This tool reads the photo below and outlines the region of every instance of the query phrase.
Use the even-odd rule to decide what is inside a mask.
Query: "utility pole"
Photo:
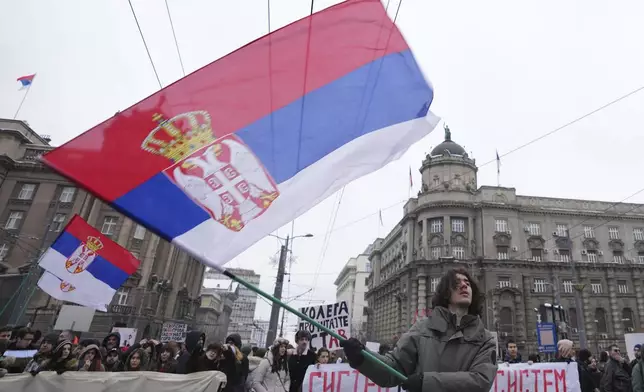
[[[282,296],[283,287],[285,271],[285,267],[288,251],[289,241],[290,237],[287,235],[285,240],[285,244],[281,246],[276,283],[273,296],[278,300],[281,300]],[[273,343],[276,337],[279,319],[280,306],[274,302],[272,306],[268,332],[267,333],[266,344],[270,347]]]

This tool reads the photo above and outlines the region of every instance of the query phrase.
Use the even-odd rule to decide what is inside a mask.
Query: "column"
[[[607,283],[609,294],[610,311],[613,327],[613,336],[618,337],[622,336],[624,332],[623,329],[623,323],[621,319],[621,310],[618,304],[617,296],[616,291],[616,283],[614,274],[614,270],[609,270],[607,274]]]
[[[587,280],[587,276],[583,275],[582,277],[580,274],[580,284],[583,285],[583,290],[581,291],[582,303],[582,310],[584,317],[587,345],[590,347],[594,347],[593,345],[597,338],[596,324],[594,323],[595,317],[594,310],[591,305],[590,300],[590,295],[589,293],[591,289],[589,284]]]
[[[160,238],[154,234],[150,233],[150,239],[147,247],[143,256],[141,259],[140,267],[141,279],[139,285],[141,286],[145,285],[151,273],[154,262],[156,251],[159,244]]]
[[[408,227],[407,240],[406,238],[407,243],[407,247],[406,256],[405,262],[408,263],[412,261],[413,257],[413,249],[415,248],[416,244],[414,240],[415,230],[416,225],[414,220],[408,220],[406,224]]]
[[[127,248],[128,241],[132,230],[133,224],[132,220],[124,216],[123,224],[121,226],[116,242],[123,247]]]
[[[426,316],[427,302],[426,304],[427,298],[427,276],[424,268],[420,268],[417,276],[418,282],[417,308],[419,313],[424,317]]]
[[[527,331],[536,331],[537,318],[535,313],[528,300],[531,296],[531,285],[530,278],[524,275],[522,278],[522,284],[524,304],[524,319],[523,328],[525,329],[526,341],[529,341],[531,345],[536,346],[536,334],[531,334],[527,337]]]
[[[99,214],[100,214],[101,201],[95,198],[94,198],[92,202],[91,203],[91,207],[88,215],[87,222],[91,225],[95,227],[97,227],[97,223],[98,224],[102,222],[97,222]],[[98,227],[99,231],[101,228],[99,225]]]
[[[521,341],[526,339],[525,316],[525,308],[523,302],[523,296],[519,294],[514,296],[515,328],[514,326],[515,334],[515,339]]]
[[[422,222],[422,235],[421,242],[422,240],[421,246],[422,252],[421,259],[429,259],[429,254],[427,244],[428,246],[428,232],[427,219],[423,219]]]
[[[471,217],[468,217],[467,242],[466,247],[465,245],[466,253],[466,257],[474,258],[476,255],[472,245],[473,245],[475,236],[474,233],[474,227],[473,220],[475,220]]]
[[[451,246],[451,219],[449,215],[447,215],[443,217],[443,222],[444,242],[445,240],[444,247],[444,255],[448,257],[452,255]]]
[[[408,313],[410,317],[410,321],[409,326],[411,326],[416,321],[417,309],[418,287],[417,281],[416,279],[412,277],[411,282],[411,298],[410,302],[411,304],[411,308]]]
[[[644,328],[644,295],[642,285],[642,278],[639,270],[633,270],[633,281],[635,293],[636,294],[637,312],[636,316],[639,322],[634,324],[635,326],[640,328]]]

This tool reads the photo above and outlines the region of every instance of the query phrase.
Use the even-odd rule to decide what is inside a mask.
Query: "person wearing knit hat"
[[[47,334],[42,340],[39,350],[25,368],[24,372],[34,375],[46,367],[48,363],[51,359],[53,355],[54,348],[57,344],[58,338],[58,334]]]
[[[263,358],[256,370],[252,374],[246,386],[258,392],[288,392],[290,387],[290,379],[288,357],[288,340],[279,337],[273,344],[270,351],[267,353],[266,358]]]

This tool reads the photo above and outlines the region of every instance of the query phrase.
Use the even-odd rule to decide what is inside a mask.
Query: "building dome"
[[[464,148],[451,140],[451,133],[448,126],[445,126],[445,140],[433,149],[430,154],[432,156],[440,156],[445,154],[445,151],[448,151],[450,155],[454,155],[467,156],[466,152]]]

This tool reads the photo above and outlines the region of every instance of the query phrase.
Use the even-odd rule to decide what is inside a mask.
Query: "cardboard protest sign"
[[[577,365],[574,361],[569,364],[565,363],[540,363],[531,365],[523,364],[499,365],[496,378],[489,392],[581,392]],[[352,369],[348,364],[329,364],[318,367],[313,365],[308,368],[303,383],[303,392],[394,392],[398,391],[398,387],[388,388],[381,388],[356,370]]]
[[[168,322],[163,324],[160,340],[162,342],[168,342],[173,341],[182,343],[186,341],[185,340],[187,333],[187,324],[183,323],[174,323]]]
[[[350,337],[350,314],[346,301],[336,302],[336,303],[300,308],[300,311],[319,323],[346,338]],[[312,336],[311,346],[317,348],[325,347],[330,350],[340,349],[339,343],[338,339],[329,336],[326,332],[322,331],[307,321],[300,320],[299,325],[299,330],[305,330],[310,332]]]

